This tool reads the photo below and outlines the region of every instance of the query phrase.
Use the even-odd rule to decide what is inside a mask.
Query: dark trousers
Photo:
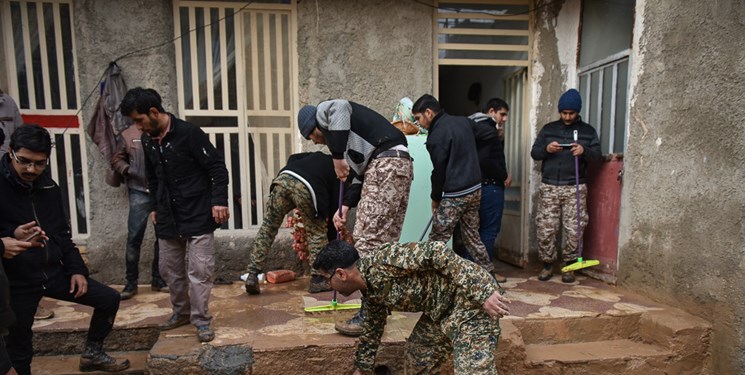
[[[92,279],[88,278],[88,292],[77,299],[70,292],[70,278],[62,275],[45,282],[46,290],[39,287],[11,287],[11,307],[15,314],[17,320],[15,325],[9,327],[9,334],[6,338],[7,351],[16,370],[21,375],[30,375],[30,366],[33,355],[32,339],[33,335],[32,328],[37,307],[42,297],[46,297],[76,303],[94,308],[88,332],[88,341],[102,342],[112,330],[115,318],[119,307],[120,297],[117,291]]]
[[[137,284],[139,276],[139,263],[142,243],[149,219],[150,212],[148,208],[152,199],[148,193],[129,188],[129,202],[128,231],[126,247],[126,280],[128,284]],[[151,271],[152,280],[150,284],[155,285],[161,278],[159,271],[159,247],[157,239],[154,243],[154,250]]]
[[[0,374],[6,374],[12,367],[11,362],[6,350],[5,346],[4,337],[0,334]]]

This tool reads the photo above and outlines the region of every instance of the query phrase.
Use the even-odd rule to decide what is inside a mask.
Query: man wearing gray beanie
[[[536,138],[531,151],[531,157],[537,161],[541,161],[542,180],[539,189],[539,203],[536,221],[539,256],[545,265],[538,276],[539,280],[546,281],[552,278],[554,263],[557,259],[556,242],[559,229],[563,222],[562,236],[564,244],[562,248],[562,261],[568,265],[574,263],[578,256],[577,250],[579,236],[577,222],[577,204],[576,189],[580,191],[580,225],[582,235],[589,219],[586,203],[587,192],[586,179],[586,169],[588,162],[599,160],[601,156],[600,144],[597,133],[592,126],[582,121],[579,115],[582,104],[581,96],[577,90],[569,89],[559,99],[558,108],[561,119],[544,125]],[[568,284],[575,281],[573,270],[562,274],[562,281]],[[574,157],[578,157],[579,186],[576,187]],[[577,132],[576,141],[573,135]]]
[[[343,182],[352,177],[352,183],[343,203],[341,214],[334,214],[334,223],[337,229],[346,225],[346,216],[350,207],[358,206],[353,234],[355,241],[354,247],[358,250],[360,257],[368,256],[385,243],[399,241],[408,204],[409,192],[413,175],[413,166],[404,134],[381,115],[369,108],[347,100],[338,99],[323,101],[317,106],[307,105],[300,109],[298,116],[299,131],[305,139],[311,140],[316,144],[326,144],[331,152],[337,177]],[[349,321],[336,323],[336,328],[340,333],[351,336],[359,336],[362,332],[361,324],[364,318],[365,300],[363,296],[361,310]]]

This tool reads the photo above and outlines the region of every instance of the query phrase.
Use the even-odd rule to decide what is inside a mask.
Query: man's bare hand
[[[156,225],[157,223],[157,215],[156,211],[152,211],[150,214],[150,218],[153,225]]]
[[[484,302],[483,306],[484,310],[491,316],[500,318],[504,316],[509,315],[509,310],[505,303],[510,303],[509,299],[506,298],[499,294],[499,292],[495,292]]]
[[[571,149],[573,156],[579,156],[583,154],[584,153],[584,149],[582,145],[575,143],[571,144],[573,145]]]
[[[11,259],[19,255],[30,248],[34,247],[31,242],[20,241],[14,238],[8,237],[4,237],[2,240],[5,249],[2,255],[4,259]]]
[[[508,174],[508,175],[504,182],[505,188],[509,188],[511,186],[512,182],[512,176]]]
[[[435,211],[437,211],[438,208],[440,203],[441,202],[437,201],[432,200],[431,206],[433,215]]]
[[[558,142],[557,141],[553,141],[547,145],[546,149],[548,153],[554,153],[558,152],[562,150],[562,148]]]
[[[347,214],[349,207],[347,206],[342,206],[341,215],[340,217],[339,212],[340,211],[336,211],[333,217],[333,221],[335,228],[339,231],[344,227],[346,226]]]
[[[229,219],[230,215],[229,212],[229,208],[226,206],[213,206],[212,209],[212,214],[214,219],[217,224],[221,224],[225,222]]]
[[[88,283],[86,277],[79,274],[75,274],[71,276],[69,293],[72,294],[74,293],[74,298],[78,298],[86,294],[88,290]]]
[[[350,167],[345,159],[333,159],[334,168],[337,178],[342,181],[345,182],[348,177]]]

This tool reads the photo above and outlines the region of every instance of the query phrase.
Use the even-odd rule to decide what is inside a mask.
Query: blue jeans
[[[504,207],[505,187],[491,184],[482,185],[481,194],[481,199],[479,211],[480,223],[479,234],[489,256],[490,260],[494,260],[494,245],[501,229],[501,225]]]
[[[126,247],[126,278],[127,284],[137,284],[139,273],[139,263],[141,246],[149,218],[150,213],[148,209],[152,198],[147,193],[129,188],[129,202],[128,231]],[[159,248],[157,239],[154,243],[154,252],[152,266],[152,279],[151,283],[155,285],[163,280],[160,275],[158,266],[159,262]]]

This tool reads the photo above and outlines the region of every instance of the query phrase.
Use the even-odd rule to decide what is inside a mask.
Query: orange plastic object
[[[287,282],[295,280],[296,276],[295,272],[290,270],[276,270],[267,272],[267,281],[274,284]]]

